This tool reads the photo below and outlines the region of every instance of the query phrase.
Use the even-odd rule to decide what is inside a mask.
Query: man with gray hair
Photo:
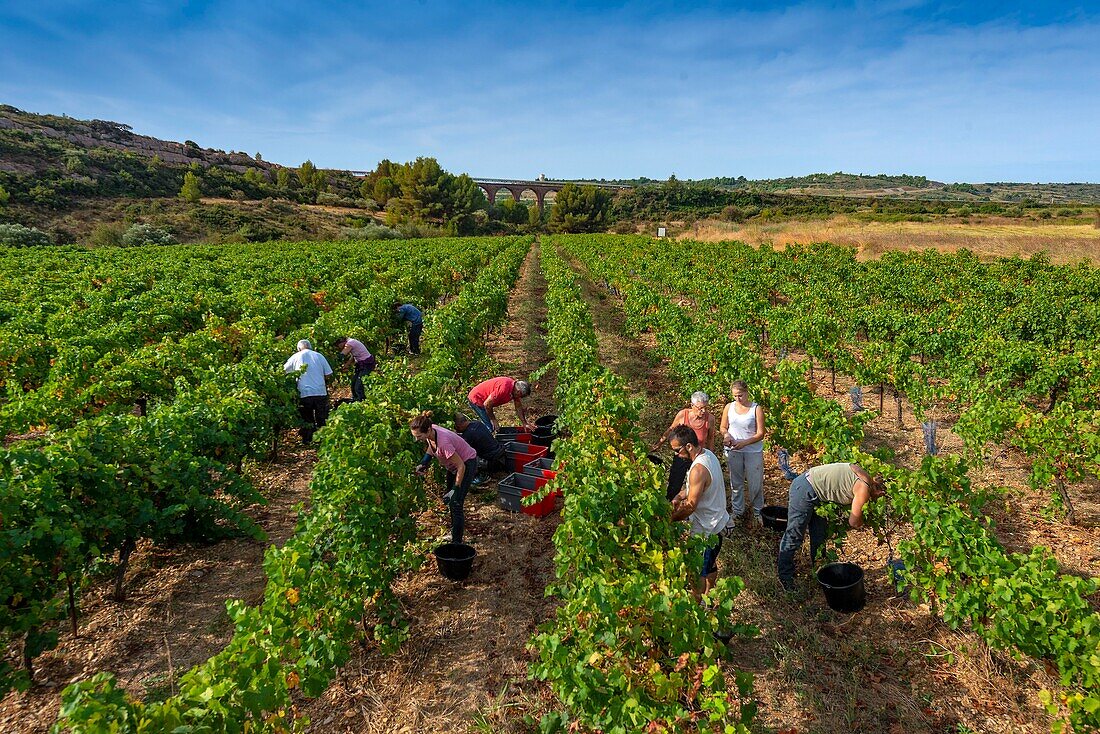
[[[696,445],[701,449],[712,449],[714,445],[714,419],[708,408],[710,399],[705,392],[697,391],[691,395],[690,406],[679,411],[666,431],[650,449],[655,452],[673,433],[678,426],[687,426],[696,433]],[[684,486],[692,462],[676,453],[670,467],[666,496],[670,501],[680,493]]]
[[[468,404],[478,418],[489,430],[494,432],[498,430],[499,424],[496,418],[494,408],[511,401],[514,403],[517,416],[523,425],[530,427],[532,423],[528,421],[523,399],[531,394],[530,385],[524,381],[502,376],[483,381],[474,387],[468,394]]]
[[[329,401],[325,377],[332,376],[332,369],[325,357],[319,353],[312,350],[310,341],[303,339],[297,343],[298,351],[284,363],[284,373],[296,375],[299,398],[299,413],[304,425],[299,429],[303,445],[309,445],[316,430],[324,426],[329,414]]]

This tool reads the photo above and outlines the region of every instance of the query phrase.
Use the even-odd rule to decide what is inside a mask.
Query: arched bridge
[[[560,191],[565,184],[570,183],[581,185],[592,185],[602,188],[617,190],[625,190],[633,188],[629,186],[579,181],[554,181],[542,179],[533,181],[506,179],[475,178],[474,181],[485,193],[490,203],[494,203],[497,192],[501,189],[509,191],[515,201],[519,201],[523,192],[528,190],[534,193],[539,209],[543,210],[545,197],[548,193]]]
[[[515,201],[519,202],[523,191],[531,191],[535,196],[540,212],[544,207],[544,202],[547,194],[560,191],[566,183],[574,183],[580,185],[592,185],[602,188],[614,190],[628,190],[634,187],[623,185],[581,181],[549,180],[545,179],[529,180],[482,178],[474,177],[474,181],[485,193],[490,204],[494,203],[497,192],[502,189],[509,191]],[[371,171],[361,171],[351,170],[345,172],[354,176],[363,177],[370,175]]]

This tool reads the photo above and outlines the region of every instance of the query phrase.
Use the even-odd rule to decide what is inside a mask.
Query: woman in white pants
[[[731,530],[746,511],[744,488],[747,482],[748,500],[752,507],[752,521],[754,526],[762,526],[761,511],[764,505],[763,490],[763,440],[765,429],[764,408],[749,400],[747,383],[739,379],[731,384],[732,402],[728,403],[723,410],[720,427],[723,438],[724,450],[730,477],[729,513],[730,517],[726,530]]]

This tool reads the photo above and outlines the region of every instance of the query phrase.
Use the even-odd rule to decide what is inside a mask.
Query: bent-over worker
[[[828,525],[826,520],[816,514],[815,509],[822,502],[851,506],[848,524],[853,529],[863,527],[863,509],[870,500],[886,495],[882,477],[871,477],[860,465],[844,462],[815,466],[792,481],[789,491],[787,527],[780,541],[777,563],[778,579],[786,591],[794,591],[795,554],[802,545],[807,528],[809,528],[811,565],[825,541]]]

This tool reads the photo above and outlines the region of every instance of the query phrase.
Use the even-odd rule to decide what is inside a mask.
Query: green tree
[[[308,158],[297,170],[297,176],[302,186],[307,188],[313,186],[315,173],[317,172],[317,168]]]
[[[10,193],[0,184],[0,208],[2,208],[7,205],[7,204],[10,199]]]
[[[276,184],[279,189],[288,190],[291,186],[291,177],[289,169],[283,167],[277,168],[276,177]]]
[[[537,204],[528,208],[528,225],[533,228],[541,227],[543,216],[543,212]]]
[[[387,223],[392,224],[403,222],[434,222],[442,224],[445,218],[449,195],[450,175],[445,172],[434,158],[419,157],[413,162],[401,166],[394,171],[394,178],[400,189],[400,195],[387,202]]]
[[[258,169],[250,168],[244,172],[244,179],[250,183],[257,185],[264,183],[264,176]]]
[[[555,232],[572,233],[601,231],[607,227],[611,202],[611,192],[592,185],[579,185],[568,183],[557,194],[555,203],[550,213],[548,223],[551,230]]]
[[[391,199],[400,194],[400,190],[398,184],[390,176],[384,176],[377,179],[371,187],[372,195],[368,198],[372,198],[384,206]],[[368,184],[365,181],[364,185]]]
[[[462,174],[448,181],[449,195],[447,199],[445,216],[447,229],[455,234],[469,234],[477,230],[477,223],[476,212],[487,210],[488,203],[484,193],[471,177],[466,174]],[[516,207],[523,208],[523,204]]]
[[[199,177],[192,171],[187,171],[184,176],[183,184],[180,191],[179,196],[183,199],[192,203],[198,203],[201,199],[202,194]]]
[[[312,175],[311,185],[316,191],[321,192],[327,191],[328,187],[328,179],[326,174],[321,169],[315,169]]]

